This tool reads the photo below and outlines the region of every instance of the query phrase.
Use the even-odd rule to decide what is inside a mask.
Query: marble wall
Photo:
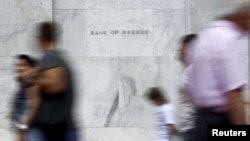
[[[180,64],[176,59],[176,52],[179,38],[185,33],[186,27],[186,0],[180,0],[173,1],[167,0],[139,0],[135,1],[127,0],[107,0],[103,1],[91,0],[82,1],[74,0],[70,1],[62,0],[55,0],[53,9],[54,19],[61,27],[61,41],[59,46],[66,52],[76,70],[78,91],[76,117],[84,131],[82,137],[88,141],[108,140],[117,141],[115,140],[129,141],[138,140],[150,141],[154,140],[154,131],[153,120],[154,107],[142,96],[148,88],[154,86],[162,86],[167,93],[171,100],[176,101],[177,90],[181,68]]]
[[[103,140],[114,141],[135,141],[139,140],[148,141],[154,140],[153,114],[155,110],[143,96],[144,92],[150,87],[155,86],[161,86],[164,90],[167,96],[176,106],[181,70],[181,65],[177,59],[178,42],[181,36],[187,33],[195,33],[200,31],[210,20],[229,9],[218,9],[218,6],[223,0],[150,0],[35,0],[11,0],[0,2],[2,6],[0,14],[1,19],[0,24],[1,31],[0,35],[0,46],[1,50],[0,55],[0,73],[2,77],[0,78],[1,92],[0,99],[5,100],[0,103],[0,134],[3,135],[4,139],[10,141],[14,140],[13,132],[9,127],[8,112],[11,98],[16,89],[12,67],[13,60],[13,56],[18,53],[26,53],[34,55],[40,55],[36,49],[35,37],[33,30],[36,23],[46,20],[53,20],[57,22],[61,28],[61,38],[58,47],[65,51],[66,55],[73,66],[77,87],[78,94],[76,100],[75,118],[81,130],[82,140],[91,141],[99,141]]]

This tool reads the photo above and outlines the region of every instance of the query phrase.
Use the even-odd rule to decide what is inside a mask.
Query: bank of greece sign
[[[90,31],[90,35],[95,35],[93,36],[100,35],[146,35],[150,34],[149,30],[142,30],[138,29],[140,30],[104,30],[98,31],[94,30]]]
[[[152,11],[150,10],[96,10],[88,12],[87,31],[87,43],[88,53],[92,56],[148,56],[152,55],[153,45],[153,36],[152,26],[153,28],[152,19]]]

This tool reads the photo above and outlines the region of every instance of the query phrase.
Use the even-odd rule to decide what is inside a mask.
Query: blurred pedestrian
[[[170,141],[173,136],[174,138],[175,133],[177,132],[175,124],[176,124],[175,110],[174,109],[173,105],[169,103],[169,101],[165,98],[162,90],[158,87],[154,87],[149,89],[146,95],[148,100],[152,102],[156,107],[157,105],[157,112],[155,113],[155,117],[156,123],[155,121],[156,127],[156,141]]]
[[[190,65],[187,60],[187,55],[186,55],[191,45],[193,40],[196,38],[196,34],[189,34],[182,37],[180,46],[179,51],[179,60],[182,64],[184,69],[183,68],[182,78],[181,76],[182,81],[181,81],[178,99],[177,117],[178,121],[178,129],[183,139],[183,141],[193,141],[192,138],[192,133],[194,125],[195,115],[196,113],[195,108],[191,102],[189,97],[188,92],[185,87],[188,82],[187,82],[186,78],[186,74],[190,69]]]
[[[40,88],[41,96],[41,103],[36,117],[36,121],[37,125],[41,130],[46,137],[48,141],[77,141],[77,135],[76,126],[73,120],[72,110],[74,95],[74,89],[73,78],[70,66],[68,64],[60,51],[55,48],[58,37],[56,24],[52,22],[43,22],[38,26],[39,39],[40,47],[44,54],[42,58],[38,76],[35,82]]]
[[[34,118],[38,109],[40,100],[39,99],[39,88],[35,85],[34,85],[32,80],[33,76],[35,76],[37,68],[37,63],[34,59],[27,55],[22,54],[16,56],[15,70],[17,74],[17,80],[19,84],[19,89],[17,94],[15,95],[12,112],[12,120],[16,129],[17,129],[17,133],[18,141],[30,141],[34,140],[38,141],[42,141],[42,135],[38,129],[33,126]]]
[[[211,22],[198,36],[192,45],[192,51],[188,55],[191,59],[191,69],[188,73],[188,90],[194,105],[198,109],[194,132],[194,141],[207,141],[207,125],[215,125],[246,124],[246,117],[243,98],[243,89],[247,82],[247,78],[244,71],[241,49],[243,47],[239,45],[240,40],[246,37],[249,27],[248,23],[250,18],[249,11],[249,7],[245,8],[241,8],[231,14],[224,16],[222,19]]]

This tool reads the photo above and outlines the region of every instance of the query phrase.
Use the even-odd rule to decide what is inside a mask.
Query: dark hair
[[[191,41],[197,37],[197,35],[195,34],[188,34],[184,36],[183,36],[181,40],[181,41],[183,44],[187,44],[191,42]]]
[[[249,15],[250,9],[250,5],[248,4],[244,4],[246,5],[243,5],[234,10],[233,13],[238,13],[236,14],[244,13],[248,13]]]
[[[38,64],[38,62],[34,59],[27,55],[21,54],[19,55],[17,55],[16,58],[19,59],[25,60],[30,67],[36,67]]]
[[[150,88],[146,94],[147,99],[151,101],[156,100],[165,100],[166,102],[166,98],[164,97],[163,90],[159,87],[154,87]]]
[[[221,19],[231,20],[231,19],[236,17],[237,19],[239,16],[239,14],[246,14],[244,13],[250,14],[250,5],[245,5],[241,6],[236,9],[235,9],[231,12],[227,14],[225,14],[218,18]]]
[[[39,35],[44,39],[49,42],[56,42],[57,40],[57,28],[56,23],[52,22],[43,22],[41,23],[40,24],[38,30]]]

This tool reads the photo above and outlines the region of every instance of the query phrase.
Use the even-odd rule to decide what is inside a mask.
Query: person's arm
[[[24,130],[17,130],[17,141],[25,141],[25,136],[26,134]]]
[[[67,80],[66,79],[65,71],[63,67],[56,67],[54,68],[53,68],[42,71],[40,75],[36,81],[36,83],[42,90],[43,91],[50,94],[59,94],[59,93],[64,91],[65,90],[67,86],[66,85]]]
[[[230,120],[232,124],[238,125],[242,125],[246,124],[246,119],[245,114],[246,116],[245,109],[244,104],[245,106],[242,96],[242,91],[241,89],[237,89],[235,90],[234,90],[227,92],[226,96],[228,101],[227,108],[228,106],[228,114],[229,120]]]
[[[238,46],[234,46],[236,41],[234,39],[230,39],[232,40],[227,42],[230,42],[225,44],[228,48],[227,48],[218,54],[217,67],[215,70],[216,73],[217,83],[227,101],[227,105],[226,105],[228,110],[227,113],[229,121],[230,119],[231,124],[246,124],[246,116],[243,98],[243,89],[247,82],[247,76],[244,72],[244,66],[241,53],[240,54],[239,48]]]
[[[17,140],[20,141],[25,141],[26,131],[32,124],[34,119],[36,115],[40,104],[39,87],[34,85],[29,88],[27,88],[25,97],[27,102],[27,108],[25,114],[20,123],[21,124],[18,124],[17,136]]]
[[[176,130],[175,124],[167,124],[169,131],[169,133],[171,137],[175,134],[177,133],[177,128]]]
[[[173,108],[171,104],[168,108],[167,106],[165,110],[164,108],[165,121],[167,128],[170,138],[172,138],[173,135],[177,133],[177,129],[175,125],[176,118],[175,114],[174,107]]]
[[[40,98],[40,90],[38,86],[37,85],[33,85],[35,86],[32,86],[26,90],[26,94],[27,108],[26,114],[23,119],[22,118],[21,124],[27,125],[28,127],[32,125],[34,119],[37,113],[38,109],[39,108],[41,99]]]

